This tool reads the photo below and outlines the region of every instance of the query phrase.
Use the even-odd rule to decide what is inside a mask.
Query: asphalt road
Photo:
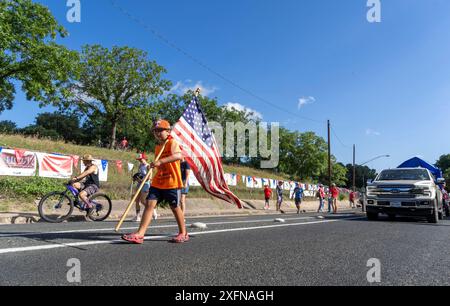
[[[116,223],[107,222],[99,223],[87,222],[58,224],[0,225],[0,285],[96,285],[223,286],[373,285],[450,285],[450,220],[445,220],[436,225],[411,219],[399,218],[395,221],[382,220],[371,222],[359,213],[345,213],[334,216],[325,214],[323,219],[317,218],[317,214],[242,216],[188,219],[186,223],[203,222],[209,227],[205,230],[189,229],[192,238],[188,243],[180,244],[168,243],[170,237],[178,231],[173,219],[159,220],[151,225],[146,242],[142,245],[132,245],[122,242],[119,235],[112,230]],[[379,260],[380,274],[374,274],[367,262],[373,258]],[[130,232],[136,227],[136,223],[124,223],[122,232]],[[79,275],[72,262],[67,263],[71,259],[79,260]],[[370,283],[367,274],[378,277],[380,282]],[[275,223],[274,218],[285,218],[286,223]],[[80,276],[74,283],[68,281],[68,275],[73,277]]]

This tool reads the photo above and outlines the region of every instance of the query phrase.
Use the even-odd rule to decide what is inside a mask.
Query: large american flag
[[[206,117],[201,108],[197,99],[198,98],[194,98],[174,127],[172,133],[172,137],[178,141],[184,156],[191,168],[195,176],[204,189],[210,194],[214,196],[230,203],[235,204],[240,208],[243,208],[240,199],[232,193],[226,183],[219,150],[213,134],[209,128]]]

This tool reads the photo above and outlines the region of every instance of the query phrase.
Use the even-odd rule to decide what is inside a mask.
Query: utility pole
[[[332,183],[332,179],[331,174],[332,176],[331,156],[331,136],[330,120],[328,120],[328,167],[329,185],[329,189],[331,189]]]
[[[356,192],[356,145],[353,145],[353,192]]]

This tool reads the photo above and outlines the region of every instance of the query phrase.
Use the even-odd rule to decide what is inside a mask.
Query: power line
[[[351,147],[344,144],[338,136],[337,133],[336,133],[334,128],[333,127],[331,128],[332,132],[340,144],[344,147],[350,149]]]
[[[116,0],[109,0],[112,6],[117,9],[131,20],[139,25],[149,32],[154,36],[165,44],[174,49],[188,58],[193,62],[227,83],[254,98],[280,111],[295,117],[319,124],[323,124],[327,122],[324,119],[323,121],[293,114],[293,112],[283,108],[275,104],[245,88],[216,71],[183,49],[178,46],[167,38],[165,37],[152,27],[147,24],[124,8],[119,5]],[[338,136],[334,128],[330,128],[338,141],[342,146],[346,148],[350,148],[349,146],[345,145],[342,141]]]
[[[117,9],[125,15],[131,20],[138,24],[148,31],[157,38],[163,42],[170,47],[181,53],[195,63],[224,81],[236,88],[244,92],[250,96],[278,110],[286,113],[292,116],[292,112],[277,105],[257,95],[251,91],[241,86],[235,82],[226,77],[220,73],[214,70],[175,44],[137,17],[119,5],[118,5],[116,0],[110,0],[111,5]],[[309,121],[322,124],[326,121],[321,121],[303,116],[294,115],[295,117]]]

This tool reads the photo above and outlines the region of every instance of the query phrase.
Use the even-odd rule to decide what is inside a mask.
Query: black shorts
[[[157,204],[159,204],[163,202],[165,202],[169,204],[171,208],[175,208],[179,207],[180,203],[181,193],[181,189],[160,189],[153,187],[151,187],[148,194],[147,199],[148,200],[157,200]]]
[[[302,199],[295,199],[295,205],[298,206],[302,203]]]

